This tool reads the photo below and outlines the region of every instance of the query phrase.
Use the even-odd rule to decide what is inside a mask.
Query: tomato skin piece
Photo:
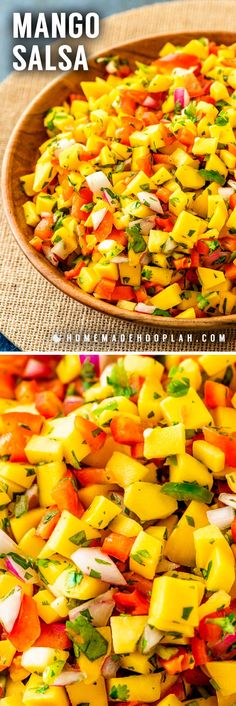
[[[206,380],[204,388],[204,402],[207,407],[212,409],[219,406],[224,407],[229,406],[232,395],[231,390],[226,386],[221,383],[215,382],[216,381]]]
[[[51,494],[60,512],[66,510],[77,517],[81,517],[84,512],[84,508],[82,504],[79,499],[75,483],[74,477],[72,472],[68,470],[64,478],[62,478],[56,486],[52,489]]]
[[[122,415],[114,417],[111,422],[110,427],[112,435],[115,441],[122,444],[132,445],[143,441],[143,432],[142,425],[138,422]]]
[[[130,554],[131,549],[135,540],[135,536],[130,538],[119,534],[112,531],[105,539],[102,546],[102,551],[106,554],[115,558],[123,562],[127,560]]]
[[[20,652],[24,652],[32,646],[40,635],[40,623],[37,611],[37,607],[33,598],[25,594],[23,594],[20,611],[12,631],[7,635],[16,649]]]
[[[39,636],[36,640],[34,644],[35,647],[49,647],[62,650],[67,650],[71,648],[72,643],[67,634],[65,624],[57,622],[49,625],[40,620],[41,631]]]

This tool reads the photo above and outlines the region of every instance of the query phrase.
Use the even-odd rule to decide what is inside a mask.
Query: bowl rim
[[[19,224],[13,208],[14,200],[11,179],[11,168],[14,163],[15,147],[18,141],[18,134],[23,128],[25,121],[33,110],[40,106],[41,100],[49,94],[51,89],[66,80],[67,76],[77,72],[72,71],[60,74],[46,84],[40,91],[28,104],[18,119],[9,139],[4,153],[2,165],[1,186],[4,210],[13,235],[17,243],[29,261],[42,276],[64,294],[78,302],[103,314],[123,319],[129,322],[156,327],[163,329],[182,329],[191,331],[193,328],[198,329],[226,328],[229,324],[236,325],[236,314],[232,314],[223,316],[207,317],[192,319],[160,316],[156,316],[123,309],[102,299],[98,299],[91,294],[86,293],[71,281],[67,280],[62,272],[53,267],[51,263],[31,246]],[[171,33],[161,32],[145,36],[141,36],[118,45],[111,45],[104,52],[104,56],[112,52],[125,51],[132,45],[138,46],[145,41],[154,41],[158,38],[168,41],[175,41],[179,38],[189,39],[204,36],[201,31],[187,30],[181,33],[180,31]],[[205,36],[214,38],[225,43],[236,42],[236,32],[220,31],[208,31]],[[88,55],[88,64],[90,69],[92,63],[102,54],[100,52]]]

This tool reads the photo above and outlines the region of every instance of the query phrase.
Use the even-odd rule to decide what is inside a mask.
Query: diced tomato
[[[35,236],[39,237],[42,240],[50,240],[53,234],[52,223],[53,225],[53,220],[43,217],[36,226],[34,232]]]
[[[116,605],[117,610],[124,613],[124,609],[129,609],[125,611],[132,615],[147,615],[149,611],[149,602],[147,598],[141,593],[136,589],[132,593],[118,592],[114,594],[114,598]]]
[[[24,594],[22,598],[21,608],[17,619],[12,630],[9,634],[10,641],[19,652],[24,652],[32,646],[40,635],[40,623],[36,604],[33,598],[25,594]]]
[[[83,398],[75,395],[66,396],[64,401],[63,404],[63,411],[65,416],[66,416],[76,409],[80,408],[84,403],[84,402]]]
[[[136,106],[136,100],[135,100],[126,93],[128,92],[122,92],[120,98],[120,100],[121,110],[125,113],[132,115],[134,114]]]
[[[112,418],[110,426],[111,432],[113,437],[118,443],[131,445],[139,442],[143,442],[143,431],[142,424],[130,418],[123,415]]]
[[[151,595],[152,588],[153,586],[152,581],[130,571],[124,573],[124,576],[126,580],[128,585],[131,586],[147,597]]]
[[[116,230],[118,229],[113,228],[111,232],[110,238],[113,240],[114,240],[124,247],[126,247],[128,239],[127,235],[126,235],[125,231],[121,230]]]
[[[129,146],[130,144],[130,137],[134,130],[134,128],[130,125],[126,125],[121,128],[117,129],[116,134],[116,136],[122,144]]]
[[[142,286],[137,290],[135,290],[135,294],[137,302],[145,302],[147,299],[147,294],[146,290],[144,286]]]
[[[58,482],[56,486],[52,489],[51,494],[60,512],[66,510],[77,517],[81,517],[84,512],[84,508],[82,504],[79,499],[75,480],[72,472],[68,470],[65,476]]]
[[[0,397],[8,399],[14,399],[15,396],[14,391],[14,385],[15,385],[13,376],[9,373],[0,371]]]
[[[97,240],[100,242],[105,239],[111,234],[113,226],[113,214],[109,211],[107,211],[102,221],[96,230],[95,233]]]
[[[200,257],[198,252],[197,249],[193,249],[191,253],[191,267],[196,268],[199,266],[200,262]]]
[[[36,535],[43,539],[48,540],[56,526],[61,514],[57,506],[55,505],[48,508],[47,509],[36,529]]]
[[[9,411],[0,416],[0,423],[3,433],[6,433],[10,431],[14,431],[16,426],[22,427],[31,431],[35,434],[39,434],[43,423],[43,418],[38,414],[33,414],[26,412],[19,412]]]
[[[151,155],[147,155],[143,157],[141,157],[136,159],[137,167],[137,168],[139,171],[143,171],[146,175],[146,176],[151,177],[153,172],[152,165],[152,160]]]
[[[212,613],[207,615],[201,619],[198,627],[198,631],[200,636],[203,641],[210,643],[214,643],[218,641],[221,637],[222,631],[221,627],[216,624],[211,622],[212,619],[223,617],[231,612],[231,609],[226,608]]]
[[[187,146],[188,147],[193,145],[195,137],[192,131],[186,128],[180,128],[177,133],[178,139],[179,142]]]
[[[112,297],[116,284],[117,283],[113,280],[108,280],[110,279],[103,277],[99,282],[95,288],[94,292],[98,298],[104,299],[110,301],[111,301]]]
[[[167,204],[168,202],[169,204],[169,200],[171,193],[168,189],[167,187],[161,186],[163,187],[159,187],[156,193],[156,194],[160,201]]]
[[[92,484],[103,484],[108,482],[108,472],[106,472],[104,468],[91,468],[87,467],[87,468],[80,469],[75,471],[76,476],[81,486],[86,486]]]
[[[7,355],[1,354],[0,359],[0,371],[8,374],[20,376],[25,366],[28,356],[26,355],[15,354],[13,355],[5,354]]]
[[[83,267],[85,267],[85,262],[82,260],[80,260],[73,268],[64,272],[66,279],[71,280],[69,279],[74,279],[78,277]]]
[[[196,248],[199,254],[202,255],[208,255],[210,250],[208,243],[204,240],[200,240],[202,239],[198,240],[197,245],[196,243]]]
[[[39,636],[34,643],[34,647],[46,647],[58,649],[63,650],[67,650],[71,648],[71,641],[68,636],[66,630],[66,625],[62,623],[56,622],[48,625],[42,621],[40,623],[41,631]]]
[[[196,636],[191,639],[191,648],[194,659],[195,665],[196,667],[199,666],[206,664],[209,660],[209,658],[206,650],[205,641],[202,639]]]
[[[196,56],[190,54],[179,52],[174,53],[166,55],[154,61],[153,64],[157,66],[161,73],[166,73],[168,74],[172,72],[174,68],[181,68],[188,69],[192,67],[200,66],[199,62]]]
[[[122,300],[133,301],[135,297],[135,293],[132,287],[128,285],[117,285],[114,290],[112,296],[112,301],[117,301]]]
[[[153,153],[153,159],[155,164],[169,164],[170,162],[170,158],[168,154]]]
[[[11,462],[27,462],[27,458],[25,452],[25,447],[32,435],[32,431],[19,426],[15,426],[14,430],[7,433],[0,437],[0,456],[9,456]],[[17,483],[17,477],[16,480]]]
[[[225,250],[229,250],[230,252],[234,252],[236,249],[236,236],[231,236],[233,237],[226,237],[222,239],[221,240],[221,245],[224,251]]]
[[[102,546],[102,551],[107,554],[123,562],[127,560],[130,554],[131,549],[135,540],[135,537],[128,537],[121,535],[117,533],[111,532],[105,539]]]
[[[217,382],[210,380],[206,380],[204,387],[204,399],[205,405],[209,408],[215,408],[219,406],[224,407],[229,406],[231,397],[233,393],[227,386]]]
[[[29,358],[24,369],[22,376],[25,379],[36,379],[47,378],[52,376],[52,370],[50,366],[47,361],[39,360],[35,358]]]
[[[138,459],[144,457],[144,443],[137,443],[131,446],[131,454],[132,458]]]
[[[163,217],[156,216],[156,225],[157,227],[165,232],[171,232],[173,229],[173,222],[171,218],[169,217],[161,218]]]
[[[35,404],[38,411],[45,419],[56,417],[63,414],[63,405],[62,403],[55,394],[55,393],[49,390],[47,390],[40,392],[36,393]]]
[[[45,391],[45,390],[53,392],[59,400],[63,401],[65,392],[65,385],[58,379],[60,378],[55,378],[51,380],[42,381],[44,382],[39,381],[37,384],[39,392],[40,391]],[[59,362],[59,358],[58,357],[57,362],[58,363]]]
[[[196,667],[192,668],[194,669],[189,669],[184,672],[184,679],[187,684],[189,684],[199,686],[207,686],[209,683],[209,676],[203,673],[200,668]]]
[[[20,401],[25,403],[29,403],[34,402],[36,393],[38,389],[37,382],[34,380],[30,381],[21,381],[15,388],[15,393],[16,399]]]
[[[97,425],[90,421],[82,417],[78,416],[76,418],[76,428],[88,445],[90,447],[91,451],[95,452],[99,450],[104,444],[107,437],[106,432]]]

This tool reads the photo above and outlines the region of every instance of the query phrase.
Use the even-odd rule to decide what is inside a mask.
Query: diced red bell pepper
[[[204,388],[204,401],[205,405],[209,408],[215,408],[219,406],[224,407],[229,406],[231,397],[233,393],[227,386],[217,382],[209,380],[206,380]]]
[[[168,674],[173,675],[186,670],[194,666],[194,662],[192,654],[185,649],[180,647],[177,654],[170,658],[166,660],[160,659],[161,666],[165,669]]]
[[[178,141],[188,147],[193,145],[195,137],[192,131],[186,128],[180,128],[177,133]]]
[[[129,537],[113,532],[111,532],[105,539],[102,546],[102,551],[110,556],[114,557],[120,561],[124,562],[129,558],[130,552],[135,540],[135,537]]]
[[[6,373],[13,375],[20,376],[25,366],[27,359],[27,355],[21,355],[1,354],[0,359],[0,371]]]
[[[62,478],[52,490],[51,494],[60,512],[66,510],[77,517],[81,517],[84,512],[84,508],[82,504],[79,499],[75,481],[74,477],[72,472],[68,470],[64,478]]]
[[[152,581],[141,576],[131,571],[128,571],[123,573],[128,585],[131,586],[139,591],[142,595],[146,596],[146,597],[151,595],[152,587]]]
[[[0,456],[9,456],[11,462],[27,462],[27,458],[25,454],[25,447],[32,435],[32,431],[19,426],[15,426],[14,430],[8,432],[0,437]],[[17,481],[17,477],[15,480]]]
[[[79,432],[90,448],[92,452],[95,452],[102,448],[105,442],[107,435],[104,430],[97,425],[90,421],[82,417],[78,416],[77,415],[75,423],[77,431]]]
[[[113,214],[109,211],[107,211],[102,221],[98,227],[95,232],[96,237],[99,242],[109,237],[112,231],[113,225]]]
[[[8,399],[14,399],[15,396],[14,391],[14,380],[13,376],[9,373],[0,371],[0,397]]]
[[[205,427],[203,430],[204,435],[204,439],[214,446],[221,449],[225,454],[226,465],[236,468],[236,432],[233,432],[229,437],[226,433],[221,433],[209,427]]]
[[[147,615],[149,611],[149,602],[147,598],[137,590],[135,589],[132,593],[118,592],[114,594],[114,598],[116,605],[116,607],[120,612],[127,612],[132,615]],[[124,609],[128,609],[127,611]]]
[[[41,415],[47,419],[56,417],[63,414],[63,405],[54,392],[49,390],[46,390],[41,392],[36,393],[35,402],[36,408]]]
[[[198,631],[201,638],[206,642],[210,643],[214,643],[221,639],[222,632],[221,627],[216,624],[211,622],[212,619],[224,617],[232,612],[228,607],[224,609],[210,613],[200,620]]]
[[[144,457],[144,444],[142,441],[140,444],[140,442],[133,445],[132,444],[131,450],[131,454],[132,458],[138,459]]]
[[[233,211],[236,206],[236,193],[235,193],[231,195],[229,200],[230,206],[231,210],[232,209]]]
[[[132,445],[143,441],[143,428],[141,423],[123,415],[119,415],[121,416],[114,417],[111,422],[110,427],[112,435],[115,441],[122,444]]]
[[[38,525],[36,529],[36,535],[43,539],[48,540],[57,524],[61,514],[57,506],[50,506],[45,512]]]
[[[73,268],[64,272],[65,277],[69,280],[74,279],[78,277],[83,267],[85,267],[85,262],[81,260],[73,267]]]
[[[235,517],[231,525],[231,530],[232,534],[233,542],[236,543],[236,517]]]
[[[48,647],[63,650],[67,650],[71,648],[71,641],[68,636],[66,630],[66,625],[62,623],[57,622],[49,625],[41,621],[40,623],[41,631],[39,636],[34,644],[35,647]]]
[[[17,619],[12,630],[8,636],[15,648],[20,652],[24,652],[32,646],[40,635],[40,623],[36,604],[33,598],[25,594],[24,593],[22,600],[20,611]]]
[[[192,653],[194,658],[195,666],[200,666],[206,664],[209,660],[209,658],[206,649],[205,641],[202,639],[196,636],[191,639],[191,645]]]

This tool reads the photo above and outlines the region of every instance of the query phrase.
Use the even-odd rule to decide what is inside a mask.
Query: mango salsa
[[[235,706],[236,656],[236,355],[180,354],[161,356],[144,355],[89,356],[85,359],[79,354],[43,357],[20,354],[4,357],[4,369],[0,376],[0,490],[1,502],[0,557],[0,700],[7,706],[114,706],[182,706]],[[161,138],[154,130],[146,133],[148,141]],[[94,107],[94,112],[103,119],[103,108]],[[208,48],[199,42],[199,53],[204,53]],[[97,86],[96,102],[103,87]],[[214,105],[205,101],[204,110]]]
[[[131,62],[119,56],[100,57],[97,61],[97,77],[92,81],[82,81],[76,94],[68,94],[62,106],[51,106],[44,120],[45,140],[34,157],[34,171],[19,178],[27,199],[23,205],[25,222],[32,231],[31,245],[44,256],[80,289],[96,299],[103,300],[128,311],[163,317],[197,318],[225,316],[236,313],[236,134],[236,45],[214,44],[205,37],[195,39],[182,46],[167,43],[152,62]],[[68,356],[57,365],[60,381],[67,384],[79,371],[74,354],[68,370]]]

